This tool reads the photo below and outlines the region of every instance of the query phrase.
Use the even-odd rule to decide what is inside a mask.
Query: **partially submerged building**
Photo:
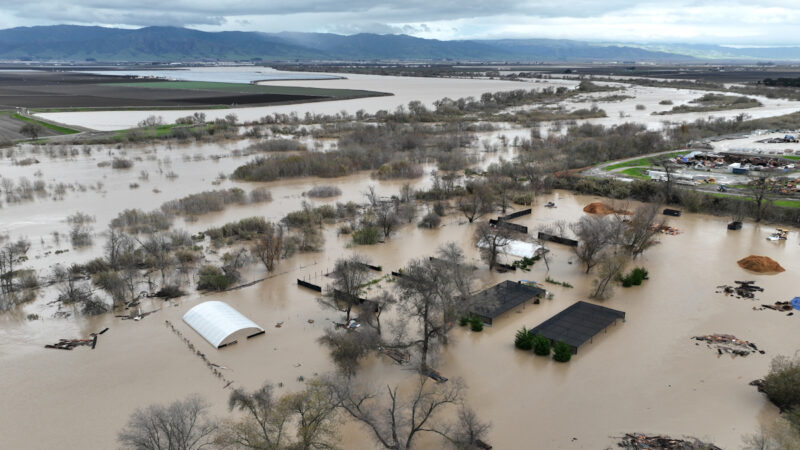
[[[532,335],[541,335],[547,338],[552,342],[562,341],[571,347],[573,354],[577,354],[578,349],[581,345],[590,340],[597,334],[613,324],[619,319],[625,320],[625,312],[582,301],[578,301],[529,331]]]
[[[532,285],[521,282],[516,282],[507,280],[474,295],[469,299],[472,306],[470,314],[479,318],[485,323],[491,325],[494,318],[499,316],[520,305],[532,300],[537,304],[540,298],[546,295],[546,290]]]
[[[242,338],[250,338],[265,333],[264,329],[247,318],[226,303],[218,301],[209,301],[199,304],[190,309],[183,317],[184,322],[192,328],[212,345],[216,348],[221,348],[235,343]]]

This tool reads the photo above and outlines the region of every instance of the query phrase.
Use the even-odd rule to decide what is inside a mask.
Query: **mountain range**
[[[0,30],[0,60],[132,62],[203,61],[234,61],[251,60],[274,61],[484,61],[502,62],[615,61],[687,61],[710,58],[737,60],[769,59],[800,60],[800,48],[732,48],[719,46],[677,45],[646,46],[630,44],[601,44],[570,40],[538,39],[462,40],[445,41],[401,35],[361,34],[349,35],[291,32],[272,33],[227,31],[223,32],[209,32],[177,27],[148,27],[137,29],[125,29],[90,26],[56,25],[50,26],[20,27]]]

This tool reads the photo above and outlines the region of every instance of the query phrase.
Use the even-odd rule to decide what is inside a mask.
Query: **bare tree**
[[[132,415],[127,424],[118,435],[118,441],[123,448],[141,450],[188,450],[208,448],[212,445],[212,438],[218,426],[207,418],[208,403],[197,395],[191,395],[184,400],[174,402],[168,406],[158,405],[152,405],[144,409],[139,409]]]
[[[266,383],[258,389],[249,393],[240,388],[235,389],[229,397],[228,406],[231,411],[236,410],[244,413],[244,417],[237,421],[226,421],[216,442],[225,445],[234,445],[249,449],[280,449],[285,448],[285,443],[288,438],[286,429],[290,422],[290,417],[283,411],[279,402],[273,395],[273,385]]]
[[[420,368],[423,372],[427,370],[429,353],[434,339],[440,343],[446,343],[448,333],[454,325],[458,318],[466,314],[468,307],[467,299],[463,296],[464,288],[469,286],[472,275],[472,271],[464,268],[458,272],[455,268],[464,265],[463,256],[454,255],[450,261],[434,258],[411,261],[403,271],[403,276],[397,279],[397,288],[399,292],[398,307],[408,320],[417,322],[418,338],[409,342],[406,346],[418,346],[420,350]],[[444,251],[440,249],[439,255],[443,256]]]
[[[90,245],[92,241],[92,229],[91,224],[95,222],[95,218],[87,214],[80,212],[76,212],[74,215],[68,216],[66,220],[70,227],[70,234],[71,242],[74,247],[80,247]]]
[[[361,306],[361,313],[359,317],[362,321],[371,327],[374,328],[378,335],[381,335],[382,331],[381,321],[380,320],[382,313],[390,309],[398,301],[394,296],[387,292],[383,291],[378,295],[370,299]]]
[[[337,448],[335,442],[338,435],[338,422],[337,418],[338,400],[334,394],[327,385],[318,380],[308,381],[304,390],[286,395],[281,398],[281,407],[296,420],[296,441],[289,447],[304,450],[324,450]]]
[[[488,213],[492,211],[493,207],[490,196],[483,195],[478,193],[473,194],[461,197],[457,200],[457,208],[465,217],[470,223]]]
[[[621,234],[622,246],[629,252],[633,259],[636,258],[650,247],[658,243],[655,237],[659,231],[665,224],[664,220],[657,220],[660,204],[650,203],[638,207],[634,212],[629,223],[626,224]]]
[[[489,269],[492,270],[498,262],[499,255],[507,248],[511,241],[512,233],[509,228],[500,225],[493,227],[487,222],[481,222],[476,228],[474,234],[474,240],[480,249],[480,253],[483,260],[489,265]]]
[[[618,242],[621,231],[621,222],[613,218],[608,218],[603,216],[585,215],[579,221],[572,224],[571,228],[573,232],[579,240],[579,244],[575,249],[576,254],[581,261],[585,264],[587,274],[597,264],[604,249]]]
[[[629,256],[623,252],[613,253],[609,251],[602,255],[599,262],[598,277],[595,281],[595,289],[590,297],[600,299],[604,298],[610,293],[609,289],[611,281],[617,279],[629,260]]]
[[[546,266],[548,273],[550,268],[549,265],[550,259],[549,250],[547,247],[549,240],[541,238],[541,233],[542,233],[554,236],[557,235],[555,230],[553,226],[549,225],[544,225],[539,228],[536,239],[536,243],[541,247],[540,255]]]
[[[369,203],[373,208],[378,206],[380,202],[380,198],[377,193],[374,185],[370,185],[367,190],[364,194],[367,199]]]
[[[14,280],[16,272],[15,268],[17,264],[22,262],[30,247],[30,242],[23,238],[21,238],[16,241],[7,243],[0,249],[0,290],[5,293],[11,293],[14,289]]]
[[[348,377],[352,377],[357,371],[361,359],[379,347],[379,338],[377,333],[373,329],[363,327],[359,330],[345,330],[327,329],[324,335],[318,338],[318,342],[329,348],[331,357],[334,363],[342,374]]]
[[[755,202],[755,221],[760,222],[765,213],[770,200],[770,194],[778,187],[778,182],[766,174],[761,173],[750,177],[750,181],[747,186],[749,192],[751,197]]]
[[[226,420],[214,443],[222,447],[233,446],[238,448],[279,450],[288,449],[331,449],[336,448],[333,443],[337,435],[336,423],[336,398],[327,385],[317,380],[308,381],[304,390],[276,398],[272,384],[265,383],[261,388],[249,393],[240,388],[233,391],[229,398],[229,408],[244,413],[243,417],[237,420]],[[296,433],[296,439],[292,439],[290,433],[292,427]]]
[[[174,261],[171,254],[171,243],[167,233],[154,233],[147,238],[144,242],[138,241],[141,247],[149,257],[151,266],[159,270],[161,277],[161,284],[164,285],[166,280],[166,272],[172,265]]]
[[[463,404],[464,385],[460,380],[451,380],[445,385],[432,385],[426,377],[421,376],[415,389],[402,399],[397,387],[386,386],[385,393],[361,391],[354,388],[352,382],[339,380],[328,383],[341,406],[352,418],[366,427],[377,444],[383,448],[393,450],[402,450],[414,448],[419,436],[426,434],[443,437],[443,444],[448,444],[458,448],[474,448],[475,443],[487,432],[488,426],[479,422],[473,414],[458,414],[458,423],[450,424],[443,421],[442,417],[448,410]]]
[[[394,229],[399,225],[400,221],[395,207],[389,202],[378,201],[377,206],[373,207],[373,213],[376,219],[376,223],[382,230],[385,238],[388,238]]]
[[[675,172],[678,166],[673,160],[669,159],[665,159],[661,160],[658,160],[653,163],[657,166],[661,168],[665,172],[666,178],[664,182],[664,197],[667,202],[671,202],[673,198],[673,190],[675,182]]]
[[[345,313],[345,322],[350,322],[352,309],[360,301],[363,286],[369,281],[369,269],[367,266],[367,260],[358,254],[355,254],[347,258],[340,259],[336,261],[332,274],[334,281],[323,299],[321,300],[324,305]]]
[[[283,228],[279,225],[268,222],[264,232],[257,237],[251,248],[251,253],[263,263],[267,272],[273,272],[275,267],[275,262],[280,259],[283,252]]]
[[[21,126],[19,130],[19,133],[32,139],[36,139],[44,132],[44,128],[38,123],[34,122],[27,122]]]

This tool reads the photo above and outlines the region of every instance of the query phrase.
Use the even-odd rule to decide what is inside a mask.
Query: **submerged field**
[[[0,105],[6,108],[24,108],[42,110],[133,109],[203,107],[229,107],[233,105],[260,105],[363,97],[386,94],[361,90],[337,89],[311,89],[282,86],[262,86],[232,83],[177,81],[157,81],[138,79],[130,77],[63,72],[28,71],[24,72],[4,71],[0,73]]]
[[[372,134],[378,123],[358,124],[345,121],[243,128],[223,139],[196,142],[191,139],[105,145],[20,145],[4,150],[0,170],[3,186],[0,246],[27,237],[31,247],[19,267],[40,272],[42,282],[33,299],[0,313],[0,387],[6,394],[0,416],[0,437],[8,448],[114,448],[118,432],[135,409],[200,393],[211,403],[210,413],[219,418],[241,416],[227,410],[231,388],[254,390],[269,380],[280,394],[302,390],[310,380],[337,371],[328,349],[317,341],[344,317],[321,303],[319,293],[297,286],[298,279],[328,287],[336,260],[358,253],[383,270],[371,272],[362,295],[374,300],[383,291],[394,292],[398,279],[388,274],[435,254],[439,246],[454,241],[475,269],[472,293],[505,280],[534,280],[553,294],[536,305],[531,301],[504,314],[480,332],[457,326],[434,352],[430,364],[453,383],[460,377],[468,388],[464,398],[491,427],[484,440],[497,448],[608,448],[627,432],[694,436],[728,449],[742,446],[742,437],[775,420],[779,410],[748,382],[766,375],[772,356],[795,354],[798,316],[757,307],[798,296],[793,278],[800,268],[800,230],[791,227],[786,242],[766,241],[774,225],[746,221],[742,230],[727,231],[728,218],[686,213],[667,222],[680,233],[655,235],[657,244],[629,264],[647,268],[650,279],[628,289],[615,280],[613,294],[605,300],[589,300],[599,269],[588,274],[572,248],[550,242],[549,268],[541,259],[526,271],[490,271],[475,244],[475,231],[489,218],[532,207],[532,214],[512,220],[530,229],[522,239],[532,243],[540,226],[579,222],[585,205],[602,200],[621,210],[632,210],[641,205],[545,188],[506,192],[503,162],[526,156],[525,138],[554,143],[569,133],[558,123],[467,125],[390,123],[387,134]],[[51,279],[54,268],[106,258],[112,223],[124,210],[177,211],[166,229],[186,231],[194,261],[173,262],[160,274],[150,257],[142,259],[139,305],[92,316],[82,315],[78,306],[56,301],[68,282]],[[344,96],[352,88],[393,91],[396,96],[227,111],[246,118],[281,112],[392,111],[414,99],[428,105],[446,96],[457,98],[524,87],[576,87],[576,82],[559,80],[531,83],[484,80],[415,79],[371,76],[347,80],[294,82],[320,89],[190,82],[132,82],[117,86],[158,98],[173,95],[299,95]],[[196,290],[199,265],[221,263],[250,241],[212,240],[209,229],[255,216],[278,225],[293,211],[326,206],[338,212],[350,201],[357,215],[322,219],[312,227],[323,237],[316,251],[298,251],[279,259],[271,272],[254,258],[240,268],[239,289],[220,292]],[[627,312],[626,318],[595,337],[564,364],[514,348],[514,335],[522,327],[532,328],[580,299]],[[265,329],[266,334],[217,351],[180,319],[191,307],[208,300],[223,300]],[[651,113],[672,108],[657,102],[667,98],[686,105],[698,92],[638,86],[623,92],[632,98],[599,104],[609,115],[586,123],[614,125],[629,121],[658,125]],[[418,378],[412,365],[401,365],[373,350],[360,362],[354,382],[384,393],[387,386],[399,386],[404,395]],[[490,207],[473,222],[467,220],[460,197],[425,198],[450,180],[458,188],[481,181],[498,192]],[[354,234],[383,204],[410,207],[415,215],[369,245],[356,244]],[[758,344],[766,353],[739,357],[720,355],[691,338],[725,332]],[[134,120],[145,111],[46,116],[95,129]],[[367,429],[342,415],[337,425],[340,448],[377,449]],[[240,189],[244,198],[201,211],[187,199],[201,192]],[[735,261],[752,254],[770,256],[787,270],[778,274],[756,274],[740,268]],[[717,287],[750,278],[765,290],[754,300],[723,295]],[[63,338],[84,338],[107,327],[95,349],[53,350],[43,348]],[[258,157],[262,168],[280,159],[280,170],[259,172],[265,181],[247,183],[231,175]],[[186,295],[168,300],[142,296],[167,278],[180,284]],[[73,246],[70,236],[77,211],[87,215],[91,245]],[[375,159],[374,170],[353,170],[346,160],[324,155],[346,149],[365,160]],[[797,108],[795,102],[763,100],[764,106],[750,110],[769,117]],[[411,321],[407,311],[390,307],[382,318],[389,337],[399,324]],[[567,110],[583,108],[600,94],[581,94],[562,103]],[[215,364],[229,384],[214,375],[183,338]],[[416,442],[416,448],[440,448],[443,441],[431,435]],[[605,169],[633,169],[647,161],[634,158]],[[430,228],[416,225],[433,214],[442,222]],[[135,234],[140,243],[167,231]],[[151,313],[136,321],[117,317],[131,313]],[[105,78],[84,78],[94,90]],[[321,161],[334,161],[329,171],[320,170]],[[163,112],[166,117],[187,115],[187,111]],[[708,117],[697,112],[681,116],[687,119]],[[78,82],[60,88],[81,90]]]

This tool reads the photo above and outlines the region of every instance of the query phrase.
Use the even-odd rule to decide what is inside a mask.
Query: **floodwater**
[[[636,263],[648,268],[651,278],[640,287],[618,290],[604,305],[625,311],[628,318],[584,346],[567,365],[513,349],[513,335],[520,326],[532,327],[579,299],[585,301],[591,284],[570,251],[553,243],[550,273],[540,261],[529,273],[490,274],[480,262],[470,240],[473,228],[453,212],[440,230],[420,230],[412,225],[404,227],[385,244],[352,248],[329,227],[324,253],[300,255],[281,262],[278,275],[254,286],[226,293],[202,295],[193,293],[174,302],[146,304],[142,310],[162,309],[138,322],[118,320],[109,314],[102,317],[24,321],[22,314],[6,316],[2,329],[0,353],[0,388],[6,393],[0,419],[0,434],[9,448],[26,447],[34,435],[40,448],[112,448],[116,433],[134,408],[199,392],[213,403],[212,413],[223,416],[228,390],[163,322],[168,320],[214,362],[229,368],[222,373],[237,386],[254,389],[263,382],[284,383],[283,392],[300,388],[299,376],[308,378],[334,370],[330,361],[315,340],[339,316],[318,306],[313,292],[295,286],[299,277],[323,284],[336,258],[357,251],[388,270],[395,270],[414,258],[428,256],[439,244],[456,240],[479,267],[479,284],[488,286],[503,279],[544,281],[546,276],[575,285],[572,289],[548,285],[555,298],[509,312],[479,334],[456,329],[450,344],[442,350],[437,367],[448,378],[462,377],[469,387],[468,400],[492,426],[488,441],[498,448],[598,448],[613,444],[610,437],[630,431],[693,435],[711,440],[726,448],[737,447],[742,434],[753,432],[761,419],[773,417],[777,412],[748,382],[765,374],[773,356],[797,351],[797,318],[773,311],[753,311],[758,302],[715,294],[715,286],[749,277],[765,288],[761,301],[787,300],[798,294],[792,281],[800,265],[798,230],[792,230],[788,241],[777,245],[764,239],[771,228],[747,224],[740,232],[727,231],[722,218],[688,214],[670,221],[683,234],[664,237]],[[224,300],[267,329],[267,334],[222,350],[213,349],[179,319],[189,308],[204,300]],[[559,219],[574,221],[582,214],[581,206],[598,199],[557,192],[540,197],[532,215],[514,221],[532,228]],[[733,359],[693,343],[691,336],[727,332],[756,343],[768,353]],[[413,373],[384,359],[369,358],[361,377],[375,383],[410,382]],[[734,261],[750,254],[768,255],[788,269],[779,275],[754,275],[741,270]],[[82,337],[109,326],[95,350],[79,348],[70,352],[46,350],[42,345],[64,338]],[[347,427],[347,448],[374,448],[365,431],[352,424]],[[244,271],[245,281],[262,278],[260,266]],[[541,206],[551,199],[559,206],[554,210]],[[23,310],[34,313],[41,300]],[[356,184],[361,175],[341,181]]]
[[[447,97],[454,99],[472,96],[476,98],[486,92],[506,91],[525,88],[552,86],[577,86],[577,81],[549,80],[539,83],[534,83],[477,79],[456,79],[401,77],[349,74],[338,74],[347,79],[325,80],[283,81],[279,82],[281,86],[301,86],[318,88],[368,90],[393,93],[389,96],[299,104],[243,108],[202,110],[210,121],[234,112],[243,121],[256,121],[262,117],[276,113],[290,113],[295,112],[302,117],[306,112],[321,114],[334,114],[344,111],[352,113],[362,109],[368,113],[374,113],[380,110],[392,111],[399,106],[406,107],[410,101],[418,100],[429,107],[437,100]],[[177,118],[192,114],[195,110],[181,110],[177,111],[121,111],[45,113],[42,117],[62,123],[77,125],[82,124],[91,129],[106,131],[134,127],[140,121],[153,114],[162,116],[165,122],[172,123]]]
[[[571,283],[574,289],[545,284],[555,298],[508,312],[480,334],[457,328],[434,364],[448,378],[462,377],[469,388],[467,400],[492,427],[487,440],[497,448],[596,449],[614,445],[614,436],[633,431],[696,436],[726,448],[740,448],[741,437],[777,416],[777,410],[747,382],[765,375],[775,354],[793,355],[798,349],[797,316],[752,307],[798,296],[796,279],[800,264],[800,232],[791,228],[788,241],[777,243],[765,241],[773,226],[747,223],[741,231],[727,231],[725,218],[688,214],[669,220],[682,234],[664,237],[635,263],[647,268],[651,278],[638,288],[616,288],[614,296],[601,304],[627,312],[627,318],[583,346],[567,365],[514,349],[513,338],[520,326],[533,327],[590,293],[593,276],[585,276],[571,250],[552,243],[550,272],[540,260],[530,272],[490,273],[480,261],[471,239],[474,228],[456,212],[449,212],[439,230],[421,230],[413,224],[402,226],[385,244],[352,247],[348,236],[337,237],[335,225],[325,228],[325,250],[282,260],[275,275],[250,287],[224,293],[190,294],[177,300],[144,302],[142,311],[161,310],[135,323],[112,316],[55,318],[55,288],[43,288],[36,300],[0,316],[0,389],[4,394],[0,418],[0,447],[11,448],[39,448],[114,448],[116,434],[136,407],[172,401],[197,391],[210,401],[213,415],[225,416],[228,389],[164,322],[168,321],[208,357],[235,386],[253,390],[266,381],[283,384],[279,392],[301,389],[300,377],[309,378],[335,370],[326,352],[315,340],[341,316],[319,306],[315,293],[296,286],[298,277],[323,285],[336,259],[357,251],[388,271],[402,267],[412,259],[430,255],[443,243],[455,240],[478,267],[476,289],[507,279],[544,281],[546,277]],[[68,190],[63,200],[41,199],[26,203],[4,204],[0,214],[0,234],[28,237],[33,244],[27,266],[44,271],[56,263],[83,262],[101,253],[104,237],[98,234],[93,247],[57,255],[45,252],[68,248],[66,216],[80,210],[95,216],[97,234],[124,208],[155,209],[168,200],[209,189],[266,187],[272,194],[272,202],[237,206],[190,221],[175,220],[174,227],[194,232],[257,214],[274,221],[299,208],[305,191],[314,186],[336,184],[344,195],[315,203],[364,200],[363,193],[373,184],[381,196],[396,194],[405,181],[377,181],[365,173],[334,179],[305,178],[263,183],[216,182],[219,173],[229,174],[250,157],[234,157],[232,153],[249,145],[248,140],[198,145],[161,145],[94,149],[70,158],[52,157],[27,149],[19,157],[35,156],[41,163],[14,167],[7,158],[0,161],[1,176],[85,185],[86,189]],[[333,113],[343,108],[389,109],[417,98],[427,103],[444,96],[457,97],[493,90],[532,86],[513,82],[356,76],[346,80],[312,82],[316,86],[333,87],[337,82],[364,89],[392,86],[399,93],[394,97],[269,108]],[[267,330],[267,334],[222,350],[215,350],[180,320],[185,311],[205,300],[224,300]],[[559,191],[538,197],[532,215],[514,220],[532,230],[557,220],[576,221],[586,204],[600,199]],[[364,361],[359,382],[376,385],[413,383],[415,373],[377,355]],[[718,355],[690,337],[713,333],[731,334],[755,343],[768,353],[740,358]],[[649,120],[659,100],[674,90],[634,87],[637,97],[615,105],[632,114],[630,119],[614,117],[610,105],[598,104],[609,111],[608,123]],[[735,261],[751,254],[770,256],[787,269],[779,275],[756,275],[739,268]],[[716,286],[746,278],[765,288],[756,302],[715,294]],[[54,351],[42,347],[61,338],[81,338],[107,327],[95,350]],[[343,448],[374,449],[367,431],[353,423],[343,425]],[[69,116],[111,127],[139,119],[136,111]],[[525,136],[530,130],[513,126],[479,136],[495,144],[499,135]],[[132,170],[96,166],[118,155],[135,160]],[[244,283],[264,278],[263,268],[257,263],[242,271]],[[797,105],[776,100],[763,114],[780,114]],[[509,149],[486,155],[482,165],[514,154]],[[416,188],[430,184],[428,176],[411,182]],[[62,232],[61,245],[53,243],[52,231]],[[637,103],[646,103],[646,110],[633,117]],[[686,91],[682,102],[703,95]],[[42,319],[27,321],[29,313],[39,314]],[[149,173],[148,180],[139,180],[142,169]],[[585,107],[588,103],[569,103],[571,108]],[[552,199],[558,208],[542,207]],[[390,310],[388,319],[403,320]],[[166,175],[172,171],[179,177],[171,181]]]
[[[578,80],[561,79],[509,81],[474,79],[419,78],[348,74],[342,74],[347,79],[325,80],[280,81],[280,85],[344,89],[359,89],[393,93],[392,97],[378,97],[300,104],[243,108],[202,110],[210,120],[221,118],[234,111],[242,121],[253,121],[274,113],[296,113],[302,117],[307,112],[319,114],[334,114],[344,111],[352,114],[361,109],[370,114],[382,109],[391,111],[400,106],[406,107],[410,101],[418,100],[430,108],[434,101],[444,98],[479,97],[482,93],[524,89],[541,89],[545,87],[577,87]],[[609,126],[624,122],[638,122],[653,130],[662,129],[666,123],[689,122],[708,117],[729,119],[743,113],[754,119],[791,113],[800,109],[800,102],[756,96],[749,96],[760,101],[764,106],[739,110],[716,111],[708,113],[688,113],[653,116],[654,112],[666,111],[702,96],[706,91],[641,86],[615,82],[597,82],[601,84],[626,87],[624,91],[598,92],[579,96],[560,104],[570,110],[589,107],[593,103],[606,111],[608,117],[579,120],[578,123],[589,123]],[[140,121],[153,114],[160,115],[168,124],[195,111],[185,110],[173,111],[109,111],[42,113],[41,117],[58,122],[104,131],[134,127]],[[614,102],[595,100],[615,94],[627,95],[635,98]],[[673,105],[659,105],[661,100],[671,100]],[[645,109],[637,109],[637,105],[643,105]]]
[[[336,79],[340,76],[333,75],[302,72],[296,73],[281,71],[267,67],[245,66],[226,66],[222,67],[197,67],[175,70],[99,70],[82,72],[91,74],[153,78],[165,78],[170,80],[237,83],[249,83],[259,81],[302,80],[325,79]]]

